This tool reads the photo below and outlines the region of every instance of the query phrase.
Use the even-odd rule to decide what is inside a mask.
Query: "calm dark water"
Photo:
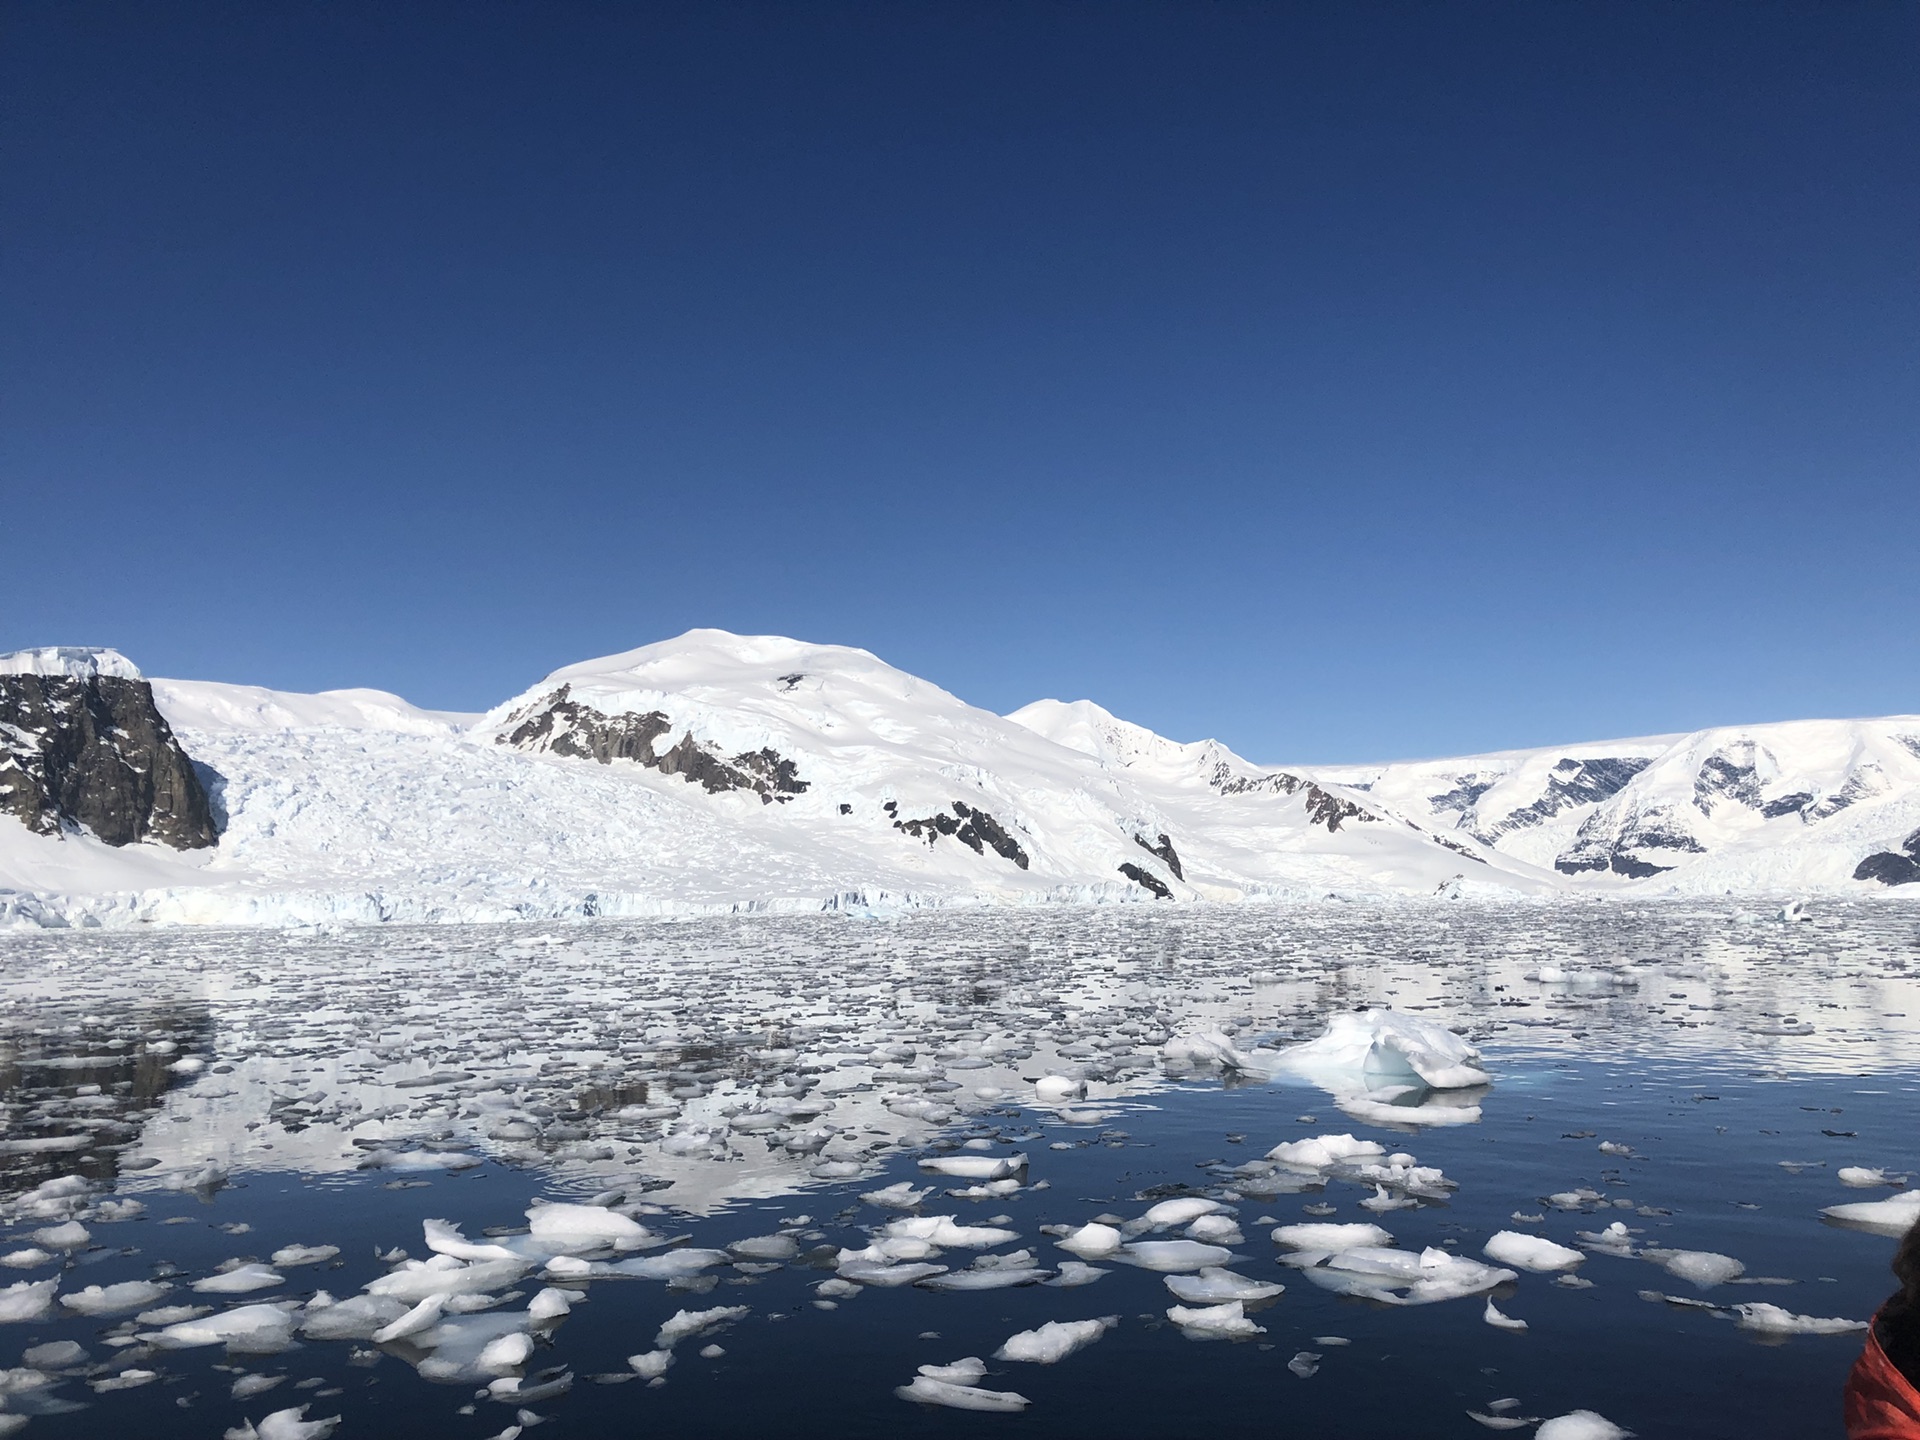
[[[1521,1418],[1589,1409],[1642,1436],[1838,1436],[1838,1396],[1858,1335],[1767,1337],[1739,1327],[1733,1306],[1763,1301],[1806,1316],[1865,1319],[1889,1288],[1890,1237],[1822,1222],[1822,1208],[1897,1193],[1840,1184],[1843,1165],[1920,1175],[1920,1057],[1912,909],[1848,910],[1797,927],[1711,907],[1625,915],[1587,912],[1134,916],[955,917],[864,927],[780,923],[556,931],[550,945],[507,930],[328,936],[69,936],[7,943],[6,1141],[85,1140],[0,1152],[8,1195],[67,1173],[90,1178],[78,1215],[90,1238],[66,1259],[0,1274],[0,1284],[60,1277],[60,1293],[156,1276],[175,1287],[154,1305],[308,1303],[319,1288],[343,1300],[387,1272],[393,1248],[423,1259],[422,1221],[446,1217],[472,1238],[524,1226],[531,1202],[597,1196],[700,1248],[786,1230],[801,1253],[782,1265],[713,1265],[703,1294],[644,1279],[594,1279],[517,1374],[564,1369],[571,1388],[527,1407],[540,1435],[885,1436],[1012,1430],[1035,1436],[1184,1436],[1271,1428],[1306,1435],[1487,1435],[1467,1413],[1508,1398]],[[307,1340],[271,1355],[154,1348],[152,1322],[61,1313],[0,1326],[0,1365],[57,1339],[88,1351],[8,1400],[33,1436],[213,1436],[300,1403],[348,1436],[489,1437],[521,1421],[479,1385],[423,1379],[410,1344]],[[1231,1269],[1288,1288],[1248,1314],[1265,1332],[1238,1342],[1192,1340],[1165,1316],[1176,1301],[1159,1274],[1114,1263],[1095,1284],[951,1293],[875,1286],[819,1304],[835,1255],[899,1216],[858,1198],[896,1180],[928,1185],[923,1156],[1027,1154],[1023,1186],[979,1200],[931,1193],[918,1212],[1004,1226],[1050,1270],[1069,1257],[1041,1227],[1136,1215],[1170,1194],[1220,1198],[1241,1223]],[[1223,1027],[1247,1050],[1316,1033],[1329,1010],[1384,1003],[1468,1030],[1494,1079],[1475,1124],[1379,1126],[1343,1113],[1323,1089],[1165,1063],[1166,1040]],[[1572,1289],[1528,1272],[1493,1293],[1524,1333],[1485,1324],[1483,1295],[1401,1308],[1327,1292],[1283,1264],[1270,1228],[1313,1218],[1382,1223],[1404,1250],[1436,1245],[1473,1258],[1495,1230],[1535,1233],[1567,1245],[1617,1219],[1633,1228],[1632,1247],[1714,1251],[1746,1266],[1739,1281],[1699,1289],[1648,1259],[1589,1254]],[[1343,1132],[1412,1154],[1456,1185],[1446,1199],[1373,1215],[1369,1187],[1336,1179],[1303,1193],[1241,1194],[1231,1171],[1280,1142]],[[896,1399],[917,1366],[987,1357],[986,1388],[1027,1396],[1024,1413],[979,1415]],[[340,1256],[247,1296],[194,1295],[190,1283],[291,1244],[339,1246]],[[1052,1366],[990,1359],[1004,1340],[1045,1320],[1119,1319],[1100,1341]],[[747,1315],[679,1345],[661,1385],[628,1367],[676,1311],[725,1305]],[[1051,1072],[1087,1079],[1086,1101],[1039,1104],[1031,1080]],[[58,1218],[20,1214],[16,1199],[2,1252]],[[497,1308],[515,1311],[552,1279],[533,1272]],[[245,1374],[286,1378],[245,1400],[229,1393]],[[112,1219],[114,1197],[138,1200],[145,1213]],[[976,1252],[948,1248],[936,1260],[964,1268]]]

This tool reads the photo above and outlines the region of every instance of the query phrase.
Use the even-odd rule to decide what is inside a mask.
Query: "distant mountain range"
[[[1004,717],[976,708],[859,650],[701,629],[660,644],[568,667],[482,716],[426,711],[377,690],[295,694],[210,682],[147,680],[116,651],[54,648],[0,655],[0,926],[183,923],[295,925],[820,910],[874,912],[925,905],[1485,896],[1920,894],[1920,717],[1792,722],[1442,760],[1357,767],[1268,767],[1247,761],[1215,741],[1173,742],[1085,702],[1040,701]]]

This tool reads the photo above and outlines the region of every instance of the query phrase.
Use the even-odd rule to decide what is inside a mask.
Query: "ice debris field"
[[[414,930],[31,935],[0,946],[9,1004],[0,1022],[0,1435],[215,1437],[901,1434],[1194,1435],[1261,1427],[1312,1435],[1758,1436],[1835,1433],[1839,1387],[1888,1278],[1892,1239],[1920,1216],[1920,936],[1907,906],[1838,903],[1784,917],[1697,902],[1390,912],[1330,904],[1280,913],[1095,911]]]

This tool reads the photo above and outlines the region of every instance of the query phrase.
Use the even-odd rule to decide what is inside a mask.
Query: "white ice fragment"
[[[1243,1302],[1236,1300],[1210,1306],[1192,1307],[1177,1305],[1167,1308],[1166,1317],[1179,1327],[1187,1337],[1196,1339],[1243,1338],[1265,1333],[1265,1329],[1245,1316]]]
[[[1370,1140],[1359,1140],[1349,1134],[1322,1136],[1279,1144],[1269,1151],[1267,1157],[1291,1168],[1306,1171],[1324,1171],[1341,1162],[1381,1156],[1386,1153],[1383,1146]]]
[[[656,1243],[658,1238],[635,1220],[603,1207],[578,1204],[549,1204],[527,1210],[531,1238],[552,1249],[589,1249],[607,1246],[621,1250],[641,1249]]]
[[[1796,1314],[1768,1303],[1757,1302],[1734,1305],[1740,1328],[1773,1335],[1828,1335],[1865,1331],[1868,1327],[1868,1322],[1839,1318],[1818,1318]]]
[[[1137,1241],[1123,1246],[1113,1258],[1150,1270],[1165,1273],[1195,1271],[1208,1267],[1222,1265],[1232,1258],[1232,1252],[1224,1248],[1189,1240]]]
[[[1594,1412],[1586,1410],[1578,1410],[1546,1420],[1535,1433],[1534,1440],[1625,1440],[1633,1433],[1616,1425]]]
[[[266,1265],[254,1263],[241,1265],[194,1282],[191,1287],[196,1293],[219,1294],[243,1294],[284,1284],[284,1277]]]
[[[1290,1224],[1277,1227],[1270,1234],[1274,1242],[1297,1250],[1336,1253],[1354,1248],[1390,1246],[1394,1238],[1380,1226],[1366,1223],[1319,1222]]]
[[[68,1221],[61,1224],[39,1228],[31,1232],[30,1238],[38,1245],[49,1250],[74,1250],[82,1248],[90,1243],[91,1235],[87,1227],[76,1221]]]
[[[445,1309],[448,1297],[442,1294],[434,1294],[422,1300],[403,1315],[373,1332],[370,1337],[375,1343],[387,1343],[419,1334],[439,1323],[440,1318]]]
[[[514,1260],[522,1258],[516,1251],[501,1244],[469,1241],[457,1226],[446,1220],[429,1218],[422,1222],[426,1246],[433,1252],[463,1261],[485,1261]]]
[[[1163,1277],[1165,1285],[1179,1300],[1192,1304],[1207,1304],[1231,1301],[1249,1302],[1272,1298],[1284,1293],[1285,1285],[1273,1282],[1260,1282],[1223,1268],[1210,1266],[1202,1268],[1197,1274],[1168,1274]]]
[[[918,1374],[944,1383],[962,1385],[974,1385],[985,1376],[987,1368],[983,1361],[977,1357],[967,1357],[947,1365],[924,1364],[918,1367]]]
[[[541,1322],[557,1319],[570,1313],[572,1306],[579,1299],[574,1292],[562,1288],[546,1287],[536,1294],[529,1304],[527,1313],[532,1321]]]
[[[1301,1351],[1295,1354],[1287,1363],[1287,1369],[1297,1377],[1303,1379],[1310,1378],[1317,1373],[1322,1355],[1312,1352]]]
[[[143,1334],[140,1338],[163,1349],[181,1349],[223,1344],[233,1351],[244,1353],[273,1353],[291,1346],[294,1316],[290,1310],[280,1305],[260,1303],[240,1307],[213,1315],[171,1324],[158,1331]]]
[[[277,1249],[270,1257],[270,1264],[280,1268],[296,1268],[326,1262],[340,1255],[339,1247],[330,1245],[309,1246],[294,1244]]]
[[[1030,1402],[1018,1393],[996,1391],[939,1381],[925,1375],[918,1375],[908,1386],[896,1387],[895,1394],[902,1399],[952,1408],[992,1413],[1016,1413],[1024,1410]]]
[[[1035,1084],[1036,1098],[1043,1103],[1053,1103],[1086,1098],[1087,1087],[1084,1079],[1051,1074],[1041,1077]]]
[[[1825,1208],[1820,1212],[1824,1217],[1876,1233],[1894,1237],[1902,1236],[1914,1225],[1920,1222],[1920,1188],[1903,1191],[1883,1200],[1843,1204]]]
[[[22,1323],[39,1319],[50,1307],[59,1283],[57,1278],[40,1281],[23,1281],[0,1289],[0,1323]]]
[[[1093,1283],[1111,1272],[1107,1269],[1090,1265],[1078,1260],[1069,1260],[1061,1264],[1054,1278],[1041,1282],[1051,1287],[1060,1288],[1074,1288]]]
[[[225,1440],[326,1440],[341,1422],[341,1415],[309,1422],[304,1419],[308,1406],[303,1405],[274,1412],[265,1417],[256,1428],[250,1421],[225,1431]]]
[[[482,1348],[475,1363],[475,1368],[485,1373],[497,1373],[520,1369],[532,1355],[534,1348],[532,1337],[523,1332],[514,1332],[494,1338]]]
[[[860,1196],[863,1202],[883,1208],[907,1210],[914,1208],[933,1192],[934,1187],[914,1188],[910,1182],[903,1181],[874,1191],[865,1193]]]
[[[251,1373],[242,1375],[234,1381],[230,1389],[230,1397],[237,1400],[248,1399],[255,1395],[267,1392],[285,1382],[288,1377],[284,1375],[269,1375]]]
[[[1381,1083],[1417,1082],[1435,1090],[1470,1088],[1490,1083],[1490,1076],[1476,1065],[1480,1053],[1469,1042],[1431,1020],[1394,1011],[1378,1009],[1330,1016],[1326,1033],[1315,1040],[1280,1051],[1274,1058],[1274,1067],[1332,1083],[1335,1094],[1357,1082],[1361,1090],[1378,1089]]]
[[[59,1297],[63,1307],[86,1316],[103,1316],[134,1311],[150,1305],[172,1289],[168,1284],[150,1281],[129,1281],[106,1286],[92,1285]]]
[[[1490,1297],[1485,1303],[1483,1314],[1484,1322],[1494,1327],[1522,1333],[1530,1328],[1527,1321],[1506,1315],[1498,1309]]]
[[[56,1258],[50,1251],[36,1247],[28,1247],[8,1252],[0,1256],[0,1266],[16,1269],[36,1268],[50,1262]]]
[[[408,1305],[390,1298],[361,1295],[318,1309],[311,1301],[301,1325],[301,1333],[316,1340],[370,1339],[384,1327],[407,1313]]]
[[[1736,1278],[1745,1272],[1745,1264],[1733,1258],[1716,1252],[1686,1250],[1648,1249],[1641,1252],[1641,1257],[1655,1262],[1677,1277],[1687,1280],[1700,1288],[1710,1288]]]
[[[1085,1320],[1065,1322],[1049,1321],[1035,1329],[1020,1332],[1010,1337],[994,1355],[997,1360],[1052,1364],[1096,1342],[1120,1321],[1118,1315]]]
[[[1557,1244],[1542,1237],[1502,1230],[1489,1239],[1483,1247],[1483,1254],[1501,1264],[1539,1273],[1571,1270],[1584,1262],[1586,1255],[1581,1251]]]
[[[675,1362],[675,1356],[670,1349],[658,1349],[628,1357],[628,1364],[641,1378],[652,1380],[662,1379],[667,1368]]]
[[[937,1247],[972,1248],[987,1248],[1003,1244],[1018,1238],[1017,1232],[999,1227],[960,1225],[954,1215],[908,1217],[890,1222],[884,1229],[886,1238],[920,1240]]]
[[[967,1155],[924,1157],[918,1161],[919,1168],[935,1173],[963,1179],[989,1181],[1010,1178],[1026,1168],[1027,1158],[1023,1153],[1007,1157]]]
[[[1043,1268],[1007,1265],[1003,1266],[980,1266],[927,1277],[915,1282],[919,1287],[939,1291],[980,1291],[1016,1287],[1035,1283],[1045,1278],[1050,1272]]]
[[[1890,1183],[1885,1169],[1853,1166],[1841,1167],[1836,1173],[1836,1178],[1843,1184],[1857,1188],[1871,1188]]]
[[[1202,1217],[1224,1211],[1228,1208],[1220,1202],[1199,1197],[1180,1197],[1162,1201],[1151,1207],[1143,1217],[1147,1224],[1157,1229],[1174,1228]]]
[[[497,1290],[518,1280],[530,1268],[526,1260],[490,1261],[464,1264],[450,1256],[438,1255],[430,1261],[403,1261],[398,1268],[370,1282],[365,1288],[369,1294],[400,1300],[411,1306],[431,1295],[477,1294]]]
[[[671,1350],[680,1340],[705,1333],[719,1326],[733,1323],[751,1313],[748,1306],[721,1306],[702,1311],[679,1310],[661,1325],[655,1340],[656,1349]]]
[[[1121,1231],[1115,1227],[1095,1222],[1077,1228],[1057,1241],[1058,1246],[1086,1260],[1106,1258],[1115,1254],[1120,1248],[1124,1239]]]

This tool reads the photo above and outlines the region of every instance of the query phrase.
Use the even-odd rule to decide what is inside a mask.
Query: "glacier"
[[[1084,702],[1041,701],[1001,717],[854,648],[698,629],[675,639],[563,668],[484,714],[439,713],[373,689],[302,695],[218,682],[146,679],[117,652],[58,646],[0,658],[0,675],[26,675],[42,686],[145,685],[209,798],[218,842],[190,850],[151,840],[115,845],[80,822],[36,830],[0,812],[0,928],[149,925],[310,926],[813,912],[865,915],[924,908],[1076,903],[1373,901],[1691,895],[1919,894],[1920,717],[1793,722],[1436,761],[1352,767],[1256,765],[1215,741],[1175,742]],[[0,728],[25,755],[49,741]]]

